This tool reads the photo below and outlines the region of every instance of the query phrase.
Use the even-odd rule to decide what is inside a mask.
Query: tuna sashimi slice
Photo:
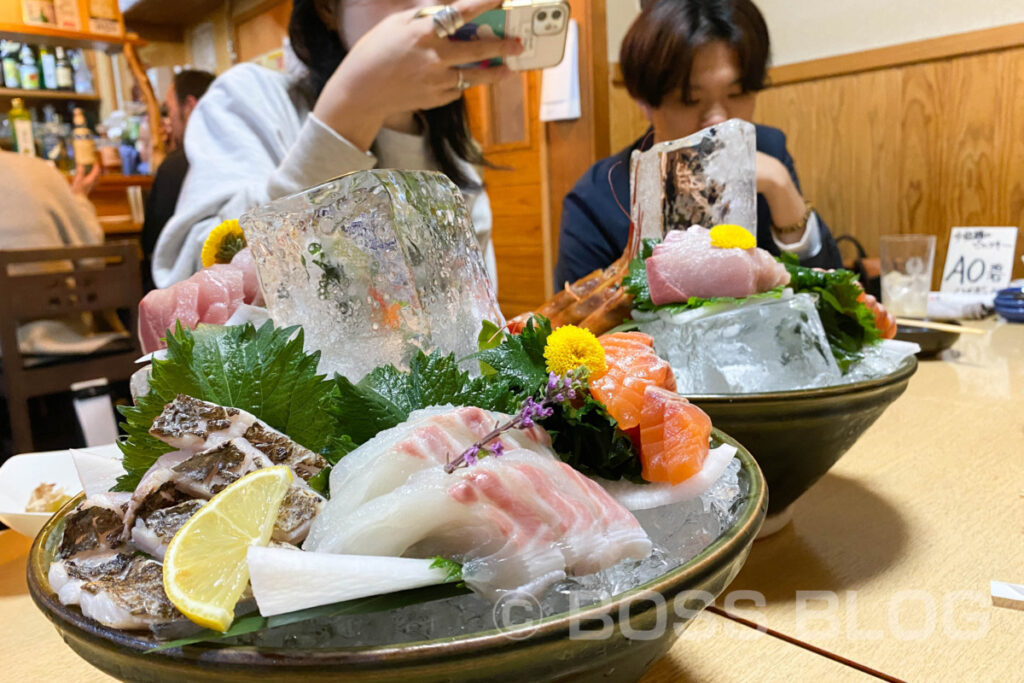
[[[255,260],[253,258],[250,249],[246,247],[236,254],[233,258],[230,265],[239,268],[243,273],[244,303],[257,306],[264,306],[265,304],[258,277]]]
[[[199,284],[199,298],[198,302],[199,322],[215,324],[224,324],[235,310],[244,300],[244,275],[240,269],[229,264],[216,264],[193,275],[189,280]]]
[[[170,287],[151,291],[142,300],[139,305],[139,335],[143,351],[147,353],[163,348],[165,345],[162,339],[170,329],[173,333],[177,321],[187,328],[194,328],[199,321],[199,301],[200,285],[190,279],[175,284]]]
[[[652,302],[658,305],[683,302],[692,297],[704,298],[725,297],[742,298],[789,283],[789,275],[785,268],[763,249],[716,248],[711,245],[710,231],[700,226],[694,226],[684,231],[670,231],[661,244],[655,246],[651,257],[645,260]]]

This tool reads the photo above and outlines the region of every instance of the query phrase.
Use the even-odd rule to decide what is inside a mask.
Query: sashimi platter
[[[54,516],[36,539],[28,573],[33,597],[71,647],[97,667],[124,680],[282,680],[299,676],[337,680],[452,680],[637,679],[737,574],[764,519],[768,492],[753,457],[681,394],[671,363],[656,354],[653,336],[633,329],[600,333],[538,315],[507,325],[499,310],[460,192],[444,176],[426,172],[366,171],[272,203],[214,230],[203,251],[204,268],[185,282],[149,294],[140,306],[140,337],[148,353],[132,382],[134,405],[124,408],[119,460],[102,462],[84,453],[76,461],[84,492]]]

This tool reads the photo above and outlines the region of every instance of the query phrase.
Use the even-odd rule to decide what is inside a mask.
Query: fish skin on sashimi
[[[328,534],[305,546],[307,550],[345,554],[422,557],[445,556],[463,562],[463,578],[473,590],[493,600],[510,591],[539,596],[553,583],[570,574],[589,574],[628,558],[640,560],[650,555],[652,544],[636,518],[599,486],[559,460],[520,448],[497,458],[484,458],[475,465],[448,475],[440,465],[415,472],[404,485],[365,503],[332,524]]]
[[[405,422],[379,434],[342,458],[333,468],[330,477],[331,502],[312,527],[307,543],[314,546],[343,517],[367,501],[390,492],[405,483],[411,475],[423,469],[446,464],[489,433],[497,424],[510,420],[511,416],[474,407],[454,407],[449,405],[428,407],[411,413]],[[549,434],[539,426],[524,430],[511,430],[501,435],[498,439],[507,450],[525,448],[554,459]]]
[[[645,261],[652,302],[656,305],[684,302],[693,297],[703,298],[724,297],[742,298],[789,283],[789,275],[784,266],[762,249],[715,248],[711,244],[710,231],[700,226],[694,226],[684,231],[678,230],[669,232],[662,243],[655,246],[651,257]]]

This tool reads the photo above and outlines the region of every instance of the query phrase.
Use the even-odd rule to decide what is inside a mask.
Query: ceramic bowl
[[[765,476],[770,495],[766,531],[783,526],[788,520],[789,507],[834,465],[894,400],[903,393],[917,368],[917,358],[910,357],[894,372],[883,377],[855,383],[813,389],[754,394],[689,396],[690,400],[707,412],[715,425],[738,440],[753,454]]]
[[[960,333],[942,331],[910,325],[901,325],[898,328],[896,339],[916,343],[920,346],[921,350],[916,355],[920,358],[928,358],[936,356],[943,351],[953,346],[960,337]],[[939,320],[938,322],[957,326],[961,325],[958,320]]]
[[[70,451],[56,451],[24,454],[10,457],[0,467],[0,521],[19,533],[32,538],[38,533],[53,513],[46,512],[28,513],[25,508],[34,490],[42,483],[53,483],[63,488],[66,495],[75,496],[82,490]]]
[[[735,523],[693,560],[638,588],[601,603],[502,632],[496,630],[445,639],[399,645],[340,649],[271,649],[196,645],[156,654],[143,654],[156,643],[142,634],[108,629],[83,616],[78,608],[61,605],[49,585],[46,574],[62,534],[64,516],[73,508],[71,503],[46,525],[32,547],[28,568],[28,586],[34,600],[73,650],[100,670],[124,680],[167,681],[281,681],[314,680],[382,682],[391,681],[635,681],[666,652],[691,620],[725,589],[739,571],[764,520],[768,497],[763,477],[753,458],[735,441],[716,432],[721,440],[738,446],[742,475],[749,484],[749,496],[742,504]],[[571,637],[578,625],[603,623],[616,624],[609,637],[597,639]],[[658,594],[663,607],[639,596]]]
[[[1024,322],[1024,288],[1018,287],[1012,287],[998,291],[994,301],[994,307],[996,312],[1005,319],[1011,322]]]

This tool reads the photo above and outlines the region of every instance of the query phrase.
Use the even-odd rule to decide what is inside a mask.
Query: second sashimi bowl
[[[791,505],[830,469],[854,444],[861,436],[906,389],[910,379],[917,369],[917,360],[911,355],[893,372],[881,377],[864,381],[812,389],[748,394],[712,395],[689,395],[690,399],[709,415],[716,426],[734,437],[752,453],[764,474],[770,494],[765,534],[783,527],[788,522]]]

